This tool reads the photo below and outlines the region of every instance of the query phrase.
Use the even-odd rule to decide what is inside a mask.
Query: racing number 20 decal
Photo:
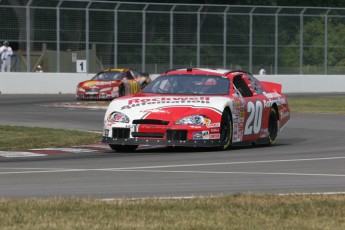
[[[255,106],[254,103],[251,101],[249,101],[247,105],[247,113],[249,114],[245,126],[244,135],[257,134],[260,132],[262,120],[263,109],[263,105],[261,101],[256,101]]]

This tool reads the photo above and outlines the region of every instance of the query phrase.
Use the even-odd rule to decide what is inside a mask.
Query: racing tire
[[[267,139],[268,141],[268,145],[270,146],[274,144],[276,140],[278,132],[278,119],[276,110],[273,108],[271,108],[269,116],[268,127],[268,135]]]
[[[125,89],[123,85],[120,85],[119,90],[119,97],[125,96]]]
[[[232,121],[231,114],[228,110],[224,110],[222,114],[220,128],[220,141],[224,142],[224,145],[217,148],[219,150],[227,150],[231,148],[232,144],[233,126]]]
[[[109,147],[113,150],[117,151],[118,152],[131,152],[135,151],[138,147],[138,145],[123,145],[109,144]]]

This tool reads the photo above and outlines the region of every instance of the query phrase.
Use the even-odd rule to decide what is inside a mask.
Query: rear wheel
[[[232,121],[230,112],[228,110],[224,110],[221,118],[220,131],[220,140],[225,144],[217,149],[222,150],[226,150],[230,148],[232,144],[232,129],[233,129],[232,125]]]
[[[131,152],[135,151],[138,147],[138,145],[121,145],[109,144],[109,145],[111,149],[116,151],[119,152]]]
[[[273,108],[271,108],[269,117],[268,126],[268,134],[269,132],[268,139],[268,145],[273,145],[275,142],[277,137],[278,131],[278,122],[277,113],[275,109]]]

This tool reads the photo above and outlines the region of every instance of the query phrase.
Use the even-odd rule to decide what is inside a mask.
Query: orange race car
[[[149,75],[134,70],[122,68],[116,69],[107,69],[99,72],[90,80],[85,81],[81,82],[77,85],[76,92],[76,98],[80,100],[97,99],[112,99],[123,96],[136,93],[147,86],[151,81]]]

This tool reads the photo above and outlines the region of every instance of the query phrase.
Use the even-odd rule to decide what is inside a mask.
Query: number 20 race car
[[[274,144],[278,133],[284,126],[290,118],[290,111],[286,97],[281,92],[282,86],[278,83],[259,81],[248,72],[217,69],[210,69],[195,68],[191,69],[181,69],[168,71],[160,75],[139,93],[113,100],[109,105],[104,118],[103,143],[107,143],[115,151],[133,151],[140,145],[155,145],[201,147],[213,147],[220,150],[227,150],[235,143],[239,142]]]

